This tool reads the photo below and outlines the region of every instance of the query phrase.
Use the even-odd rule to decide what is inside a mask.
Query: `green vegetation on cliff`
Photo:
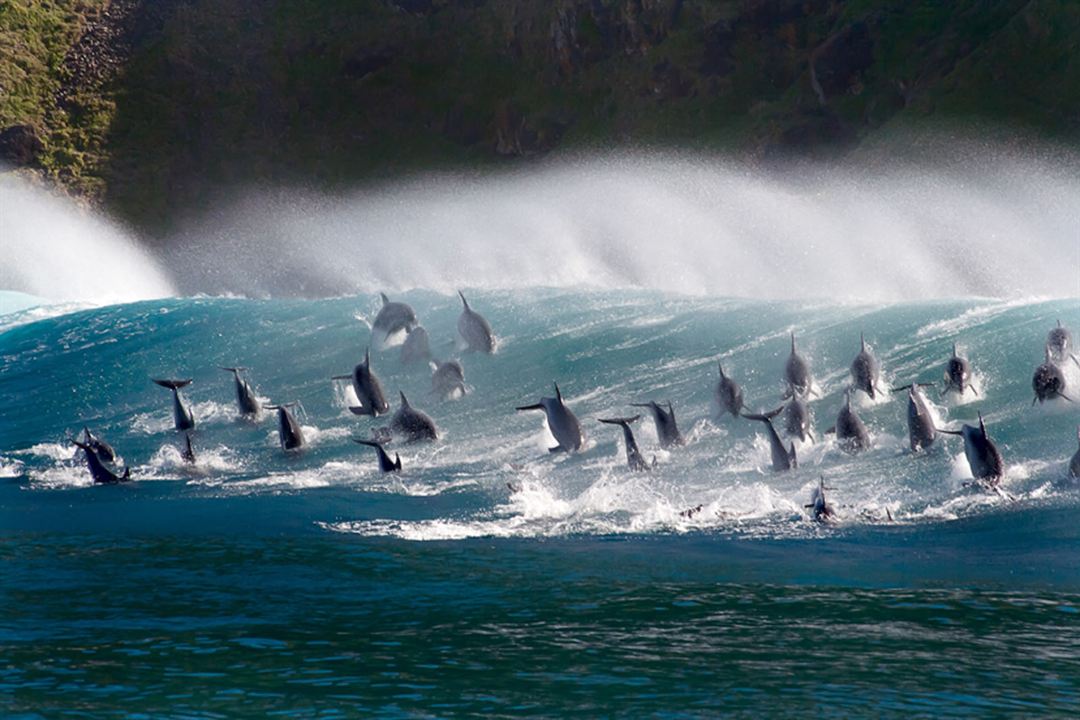
[[[0,0],[0,86],[0,128],[25,122],[41,130],[46,145],[37,162],[46,173],[84,192],[101,190],[112,209],[148,229],[163,229],[179,212],[213,203],[231,185],[299,182],[335,187],[421,168],[497,163],[568,147],[671,146],[717,149],[758,157],[787,152],[841,153],[894,127],[931,122],[995,124],[1068,141],[1080,139],[1080,4],[1069,0],[655,0],[118,0],[34,2]],[[112,53],[97,74],[79,70],[96,51]],[[20,71],[33,80],[10,85]]]

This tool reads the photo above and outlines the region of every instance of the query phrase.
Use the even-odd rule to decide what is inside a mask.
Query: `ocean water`
[[[619,158],[551,166],[494,178],[435,177],[344,197],[262,192],[213,212],[150,252],[115,224],[0,177],[0,229],[7,260],[0,268],[0,718],[124,718],[568,716],[609,717],[1075,717],[1080,714],[1080,488],[1066,470],[1077,445],[1080,405],[1061,400],[1032,405],[1031,377],[1057,320],[1080,333],[1080,178],[1074,156],[1049,161],[1007,155],[947,168],[897,166],[866,173],[830,168],[782,178],[702,160]],[[882,363],[881,387],[940,381],[954,342],[971,361],[977,392],[958,398],[927,389],[937,424],[951,429],[983,417],[1007,464],[1000,493],[974,489],[959,437],[945,437],[917,456],[907,449],[905,392],[852,401],[871,432],[873,449],[850,457],[826,433],[840,408],[861,332]],[[742,385],[750,410],[777,408],[792,331],[815,372],[814,442],[797,443],[798,469],[774,474],[762,424],[717,414],[717,362]],[[401,475],[381,475],[373,451],[352,442],[388,422],[350,414],[351,390],[330,376],[348,373],[368,349],[393,407],[400,391],[438,423],[437,443],[393,446],[405,465]],[[380,290],[413,305],[438,357],[462,360],[469,392],[454,401],[432,396],[429,368],[399,363],[400,346],[371,343]],[[284,454],[271,413],[254,422],[238,419],[231,376],[217,367],[243,365],[265,403],[299,401],[307,448]],[[650,473],[630,472],[620,431],[596,418],[635,414],[630,402],[671,401],[687,446],[663,451],[648,416],[633,426]],[[552,394],[555,381],[588,434],[581,454],[553,456],[542,413],[513,410]],[[87,425],[114,445],[133,482],[96,487],[69,439]],[[499,348],[492,356],[463,353],[455,342],[459,287],[494,326]],[[189,377],[197,464],[183,462],[168,393],[150,377]],[[838,522],[815,524],[805,506],[822,477]],[[1080,401],[1080,367],[1065,364],[1066,392]]]

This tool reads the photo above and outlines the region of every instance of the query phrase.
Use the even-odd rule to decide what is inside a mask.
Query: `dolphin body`
[[[1071,398],[1065,394],[1066,384],[1065,376],[1061,369],[1053,360],[1048,346],[1046,353],[1046,361],[1037,367],[1033,375],[1032,384],[1035,396],[1033,400],[1032,405],[1057,397],[1061,397],[1071,402]]]
[[[634,471],[648,471],[652,468],[644,459],[637,444],[630,424],[640,419],[640,415],[631,417],[604,419],[598,418],[599,422],[607,424],[617,425],[621,427],[626,448],[627,462],[630,469]]]
[[[89,471],[95,484],[116,484],[130,480],[130,467],[126,467],[122,476],[117,475],[106,467],[102,459],[92,445],[73,439],[71,442],[84,451]]]
[[[999,483],[1004,473],[1004,464],[1002,456],[997,447],[988,436],[981,413],[979,413],[979,427],[963,424],[960,431],[946,430],[939,430],[939,432],[954,435],[962,436],[964,440],[965,455],[973,476],[976,480],[988,482],[993,488]]]
[[[116,461],[116,454],[111,445],[91,432],[87,426],[84,426],[84,443],[93,449],[100,459],[111,463]]]
[[[544,410],[549,428],[557,443],[556,447],[549,448],[549,452],[578,452],[584,443],[584,434],[577,418],[571,410],[565,405],[558,384],[554,383],[556,398],[544,397],[537,404],[515,407],[517,411],[536,410]]]
[[[959,354],[956,344],[954,343],[951,357],[947,363],[945,373],[945,380],[946,384],[941,396],[953,390],[962,396],[969,387],[973,393],[978,394],[970,382],[971,373],[969,361]]]
[[[808,404],[804,398],[797,394],[793,394],[789,401],[783,407],[784,413],[785,429],[789,436],[796,436],[804,441],[809,440],[814,443],[814,439],[811,429],[811,417]]]
[[[666,410],[653,400],[646,403],[631,403],[631,406],[647,408],[652,412],[661,448],[667,449],[685,445],[685,440],[678,429],[672,405],[668,401]]]
[[[381,473],[401,472],[402,466],[399,454],[395,453],[395,459],[391,460],[389,456],[386,452],[381,442],[354,438],[353,441],[359,444],[369,446],[376,449],[378,458]]]
[[[812,376],[807,360],[796,351],[795,333],[791,333],[791,352],[785,364],[785,381],[788,387],[787,393],[792,396],[807,395],[812,392]]]
[[[463,304],[463,308],[458,320],[457,327],[459,333],[466,344],[467,350],[491,354],[495,352],[495,345],[491,327],[489,323],[482,315],[471,309],[463,293],[458,292]]]
[[[233,374],[238,407],[242,416],[254,419],[258,418],[261,407],[257,397],[247,380],[240,374],[247,369],[242,367],[221,367],[220,369]]]
[[[422,411],[412,407],[403,392],[400,392],[401,406],[392,417],[390,424],[390,430],[392,434],[401,436],[407,443],[423,441],[433,441],[438,439],[438,431],[432,418]]]
[[[782,407],[764,414],[742,414],[745,419],[762,421],[765,425],[770,445],[772,464],[772,469],[777,472],[787,471],[798,467],[794,442],[790,444],[790,449],[786,448],[773,426],[771,420],[783,411]]]
[[[1072,457],[1070,461],[1069,470],[1070,477],[1076,479],[1080,479],[1080,447]],[[1078,442],[1080,442],[1080,427],[1078,427],[1077,432]]]
[[[851,370],[854,388],[865,392],[873,400],[876,396],[876,386],[880,373],[880,365],[873,353],[867,347],[863,334],[860,333],[861,348],[852,363]]]
[[[918,452],[929,448],[936,440],[937,432],[926,399],[920,389],[919,384],[914,383],[910,385],[895,388],[896,391],[908,390],[908,399],[907,416],[910,446],[913,452]]]
[[[300,450],[305,444],[305,439],[300,425],[290,410],[290,407],[297,405],[296,401],[281,405],[265,405],[266,409],[277,411],[280,442],[283,450],[287,452]]]
[[[185,448],[181,451],[181,455],[184,461],[191,465],[195,465],[197,461],[191,439],[190,433],[185,433]]]
[[[431,393],[444,399],[448,399],[459,393],[464,396],[466,392],[464,380],[464,368],[458,360],[450,360],[441,363],[434,361],[434,369],[431,380],[432,384]]]
[[[835,431],[840,448],[853,455],[869,448],[871,444],[869,434],[864,423],[851,406],[850,391],[846,392],[845,403],[838,414],[835,426],[830,430]]]
[[[727,412],[738,418],[741,410],[745,407],[742,388],[723,372],[722,364],[718,361],[718,366],[720,378],[715,389],[715,395],[722,412]]]
[[[428,361],[432,358],[428,333],[422,325],[406,328],[407,336],[402,345],[400,359],[401,363],[407,365]]]
[[[371,369],[370,356],[370,350],[366,348],[363,362],[355,366],[352,375],[342,375],[332,376],[333,380],[350,380],[359,402],[359,406],[349,406],[350,411],[357,415],[369,415],[374,417],[387,413],[389,409],[380,381]]]
[[[172,390],[173,396],[173,411],[175,428],[179,431],[190,430],[195,427],[195,419],[190,408],[179,391],[191,383],[191,379],[180,380],[158,379],[151,379],[155,384]]]
[[[393,302],[383,293],[379,293],[383,304],[372,324],[372,329],[383,334],[384,338],[399,331],[407,329],[417,324],[417,317],[412,307],[402,302]]]
[[[1051,329],[1047,336],[1046,347],[1047,357],[1055,362],[1062,363],[1068,358],[1070,358],[1080,367],[1080,361],[1075,354],[1071,354],[1072,340],[1071,332],[1058,321],[1056,327]]]
[[[812,490],[811,495],[811,503],[804,506],[807,509],[811,510],[813,520],[821,523],[826,523],[836,521],[835,512],[832,506],[827,500],[825,492],[824,480],[822,476],[819,481],[819,485]]]

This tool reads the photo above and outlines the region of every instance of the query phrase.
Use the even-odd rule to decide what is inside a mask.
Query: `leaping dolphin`
[[[432,418],[422,411],[412,407],[403,392],[400,392],[401,406],[395,413],[390,422],[391,433],[402,437],[405,442],[433,441],[438,439],[438,431]]]
[[[406,329],[407,335],[402,345],[400,359],[402,364],[407,365],[422,362],[426,362],[431,359],[431,353],[428,333],[422,325],[418,325]]]
[[[290,410],[291,407],[298,405],[298,402],[294,401],[280,405],[265,405],[264,408],[277,411],[280,442],[283,450],[287,452],[300,450],[305,444],[305,439],[300,425]]]
[[[458,395],[466,395],[466,389],[464,379],[464,368],[458,360],[450,360],[440,363],[436,360],[433,364],[432,385],[431,393],[445,399],[449,399]]]
[[[880,373],[880,365],[873,353],[867,347],[863,334],[860,333],[861,349],[851,364],[851,372],[854,388],[863,391],[873,400],[876,396],[876,392],[880,392],[876,387]]]
[[[803,507],[812,511],[812,516],[814,521],[822,523],[834,522],[836,518],[834,510],[831,504],[827,500],[825,494],[826,489],[823,476],[819,480],[819,485],[814,488],[811,493],[811,502]]]
[[[1032,402],[1032,406],[1037,402],[1041,403],[1047,400],[1059,397],[1071,402],[1072,400],[1069,396],[1065,395],[1066,381],[1064,374],[1058,365],[1053,360],[1048,346],[1045,353],[1046,361],[1037,367],[1033,375],[1032,384],[1035,396]]]
[[[386,400],[381,384],[371,368],[370,357],[370,349],[366,349],[363,362],[355,366],[352,374],[332,376],[333,380],[350,380],[360,405],[348,407],[351,412],[357,415],[369,415],[373,417],[384,414],[389,411],[389,405]]]
[[[626,448],[627,462],[630,469],[634,471],[648,471],[651,467],[642,456],[633,434],[630,424],[637,421],[641,415],[631,417],[607,419],[597,418],[601,423],[617,425],[621,427]]]
[[[395,453],[395,459],[391,460],[389,456],[386,452],[381,442],[354,438],[353,441],[359,444],[376,448],[380,471],[383,473],[397,472],[401,471],[402,466],[399,454]]]
[[[767,413],[759,414],[742,413],[744,418],[763,422],[765,426],[770,445],[772,464],[772,469],[777,472],[782,472],[798,467],[795,447],[793,441],[789,449],[784,447],[783,443],[772,424],[771,419],[781,413],[783,409],[782,407]]]
[[[379,293],[383,304],[372,324],[372,330],[382,333],[383,339],[399,331],[407,329],[417,324],[417,317],[412,307],[402,302],[393,302],[383,293]]]
[[[928,385],[930,384],[911,383],[913,384],[894,388],[894,391],[908,390],[908,404],[907,413],[910,447],[913,452],[918,452],[927,448],[935,442],[937,433],[930,410],[925,397],[920,389],[920,385]]]
[[[943,396],[950,391],[954,391],[962,396],[967,388],[977,395],[977,391],[970,383],[971,374],[969,361],[959,354],[956,343],[953,343],[952,355],[947,364],[945,374],[946,385],[940,394]]]
[[[1080,449],[1078,449],[1076,453],[1072,456],[1069,467],[1069,473],[1072,478],[1080,479]],[[1077,432],[1078,442],[1080,442],[1080,427],[1078,427]]]
[[[220,369],[233,374],[238,407],[241,415],[253,419],[257,419],[260,413],[260,403],[255,393],[248,382],[240,373],[247,371],[247,368],[241,367],[221,367]]]
[[[811,372],[808,363],[804,357],[796,351],[795,333],[791,332],[791,351],[785,365],[785,381],[788,387],[787,393],[793,396],[800,395],[807,395],[813,393]]]
[[[490,324],[483,316],[471,309],[463,293],[458,292],[463,304],[463,308],[458,320],[457,328],[469,351],[480,352],[490,354],[495,351],[495,344]]]
[[[123,476],[117,475],[106,467],[102,459],[92,445],[72,439],[72,443],[84,451],[89,471],[95,484],[115,484],[130,480],[130,467],[126,467]]]
[[[516,407],[517,411],[536,410],[544,410],[548,425],[558,444],[553,448],[549,448],[549,452],[575,452],[581,449],[584,442],[584,434],[578,420],[572,411],[565,405],[558,384],[554,383],[556,398],[544,397],[536,404]]]
[[[988,436],[981,412],[979,412],[979,427],[963,424],[960,431],[939,429],[938,431],[945,434],[962,436],[964,440],[965,455],[974,478],[995,487],[999,484],[1004,472],[1004,465],[1002,456],[997,447]]]
[[[791,436],[796,436],[804,441],[809,440],[814,442],[811,426],[811,416],[808,404],[804,398],[798,394],[794,394],[784,407],[785,431]]]
[[[835,426],[825,432],[835,432],[839,444],[842,450],[852,454],[856,454],[869,448],[871,443],[868,431],[864,423],[851,406],[850,389],[845,392],[845,403],[838,414]]]
[[[718,366],[720,378],[715,390],[715,396],[722,412],[728,412],[737,418],[744,407],[743,391],[737,383],[725,374],[721,364],[718,360]]]
[[[1057,327],[1053,328],[1048,334],[1046,344],[1046,350],[1048,355],[1054,362],[1063,363],[1067,357],[1071,359],[1080,367],[1080,361],[1075,354],[1071,354],[1072,338],[1070,331],[1062,325],[1060,320],[1057,320]]]
[[[173,396],[173,407],[174,423],[176,430],[180,431],[193,429],[195,425],[195,420],[190,408],[179,391],[191,383],[191,379],[180,380],[152,379],[155,384],[172,390]]]
[[[116,454],[111,445],[91,432],[87,426],[84,426],[84,443],[93,449],[102,460],[112,463],[116,461]]]
[[[653,416],[660,445],[664,449],[685,445],[685,441],[677,426],[675,415],[670,400],[667,404],[667,410],[654,401],[650,401],[646,403],[630,403],[634,407],[649,408]]]

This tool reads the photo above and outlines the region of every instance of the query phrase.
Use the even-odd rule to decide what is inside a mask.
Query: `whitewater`
[[[1015,158],[952,168],[908,167],[873,173],[826,167],[788,177],[697,159],[646,156],[553,163],[527,173],[425,177],[342,197],[294,191],[255,191],[190,223],[153,251],[112,222],[9,179],[0,184],[0,232],[9,261],[0,270],[0,554],[7,571],[0,591],[3,711],[31,718],[73,712],[190,716],[358,714],[601,714],[614,703],[628,714],[756,714],[784,698],[785,712],[964,715],[990,711],[1073,716],[1080,706],[1076,621],[1080,608],[1080,489],[1067,470],[1077,444],[1078,406],[1062,399],[1032,406],[1031,376],[1057,320],[1080,333],[1080,175],[1071,164]],[[861,332],[882,364],[882,387],[941,381],[954,342],[971,362],[977,395],[927,393],[940,428],[984,419],[1007,464],[1000,495],[972,488],[961,440],[943,436],[924,454],[907,448],[905,392],[853,400],[872,437],[872,449],[854,457],[839,450],[825,432],[841,407]],[[718,360],[740,384],[752,412],[778,407],[792,331],[815,373],[814,442],[797,442],[798,469],[776,474],[761,424],[719,415],[714,398]],[[329,378],[351,371],[367,348],[393,407],[400,390],[436,420],[438,442],[399,446],[404,472],[383,476],[372,450],[351,442],[387,422],[350,414],[351,389]],[[431,395],[430,368],[399,363],[400,346],[371,344],[380,291],[413,306],[438,359],[460,358],[469,392],[451,401]],[[258,396],[267,403],[300,401],[307,449],[283,454],[272,412],[255,422],[238,419],[231,376],[218,367],[247,366]],[[629,471],[620,432],[596,418],[637,414],[630,402],[671,401],[687,446],[663,451],[647,414],[633,428],[652,473]],[[555,381],[587,433],[582,453],[552,455],[542,414],[513,411],[552,393]],[[70,439],[87,426],[114,445],[135,482],[96,488]],[[191,377],[196,465],[184,463],[167,392],[150,377]],[[461,288],[499,338],[495,355],[463,353],[455,339]],[[839,519],[833,526],[812,523],[805,505],[823,476]],[[1080,396],[1080,368],[1065,363],[1066,391]]]

